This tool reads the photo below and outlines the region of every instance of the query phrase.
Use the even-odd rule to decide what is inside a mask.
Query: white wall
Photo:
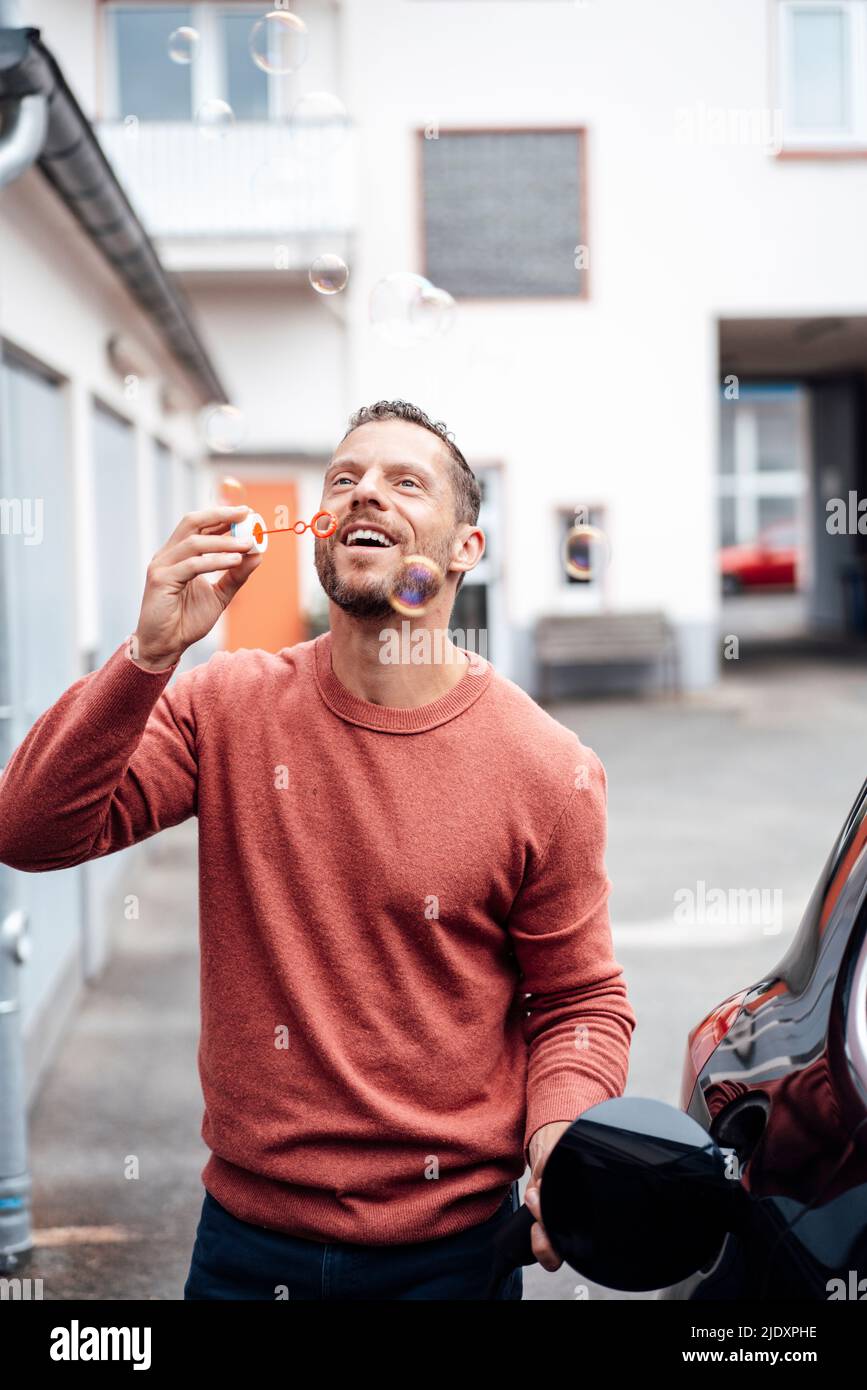
[[[244,451],[320,451],[334,448],[335,434],[347,409],[345,358],[345,330],[334,308],[306,285],[293,290],[276,271],[270,281],[225,279],[205,285],[187,283],[187,290],[214,365],[226,382],[233,403],[244,412],[247,434]]]
[[[24,23],[40,30],[43,43],[49,48],[60,63],[66,80],[89,119],[94,119],[98,111],[96,95],[101,54],[97,31],[101,6],[93,0],[19,0]]]

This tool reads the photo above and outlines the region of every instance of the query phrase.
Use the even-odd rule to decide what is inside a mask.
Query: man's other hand
[[[535,1218],[531,1231],[531,1243],[534,1256],[546,1270],[554,1273],[564,1262],[554,1249],[541,1222],[540,1193],[541,1178],[549,1154],[564,1133],[571,1127],[572,1121],[555,1121],[542,1126],[532,1134],[529,1146],[531,1174],[524,1196],[524,1201]]]

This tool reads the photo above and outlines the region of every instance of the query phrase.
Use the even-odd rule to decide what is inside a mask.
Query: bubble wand
[[[241,522],[231,524],[231,533],[241,539],[252,538],[253,542],[252,553],[264,553],[268,546],[267,536],[274,534],[290,534],[302,535],[309,529],[317,539],[327,539],[337,531],[338,521],[332,512],[322,510],[316,513],[310,523],[300,520],[289,527],[267,528],[261,515],[251,511]],[[316,525],[324,519],[325,525]]]

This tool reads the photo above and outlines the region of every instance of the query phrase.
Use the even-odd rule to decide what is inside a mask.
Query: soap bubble
[[[432,559],[423,555],[411,555],[403,558],[389,593],[389,602],[396,612],[409,617],[422,615],[438,592],[444,581],[443,571]]]
[[[563,563],[568,574],[578,580],[589,581],[600,578],[610,560],[611,548],[607,535],[596,527],[582,524],[572,527],[563,542]]]
[[[454,319],[455,303],[451,296],[439,289],[423,276],[409,272],[396,272],[381,279],[373,288],[370,299],[370,319],[376,333],[394,346],[402,347],[429,340],[447,331]]]
[[[244,438],[245,424],[242,412],[236,407],[229,405],[219,405],[206,410],[204,414],[203,429],[205,439],[210,449],[220,453],[230,453],[237,450]]]
[[[325,295],[333,295],[343,290],[346,286],[349,276],[348,268],[341,258],[335,254],[327,253],[316,258],[312,263],[309,270],[309,278],[311,286],[319,293]]]
[[[181,26],[170,34],[168,42],[168,57],[175,63],[181,65],[188,65],[192,62],[196,52],[200,36],[194,28],[187,26]]]
[[[295,150],[300,158],[320,161],[326,158],[343,145],[352,127],[345,106],[337,96],[327,91],[312,91],[301,96],[292,110],[292,126]]]
[[[272,11],[255,23],[250,31],[249,46],[251,56],[255,64],[265,73],[279,75],[292,73],[302,66],[307,56],[308,31],[304,22],[297,16],[287,11]]]
[[[219,479],[217,487],[217,495],[220,505],[229,506],[238,506],[245,505],[247,501],[247,489],[243,482],[234,476],[224,476]]]
[[[433,285],[428,282],[417,297],[412,298],[409,314],[411,324],[418,328],[421,336],[427,338],[446,333],[452,326],[456,311],[456,305],[453,298],[448,292]]]
[[[231,128],[234,123],[234,113],[230,105],[220,98],[211,98],[202,103],[198,109],[196,119],[199,130],[203,136],[209,139],[215,139],[224,135],[227,129]]]

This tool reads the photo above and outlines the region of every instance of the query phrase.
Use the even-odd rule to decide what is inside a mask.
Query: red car
[[[720,552],[720,569],[724,594],[732,594],[753,586],[795,587],[800,554],[797,529],[794,523],[786,521],[772,524],[763,530],[754,543],[723,547]]]

